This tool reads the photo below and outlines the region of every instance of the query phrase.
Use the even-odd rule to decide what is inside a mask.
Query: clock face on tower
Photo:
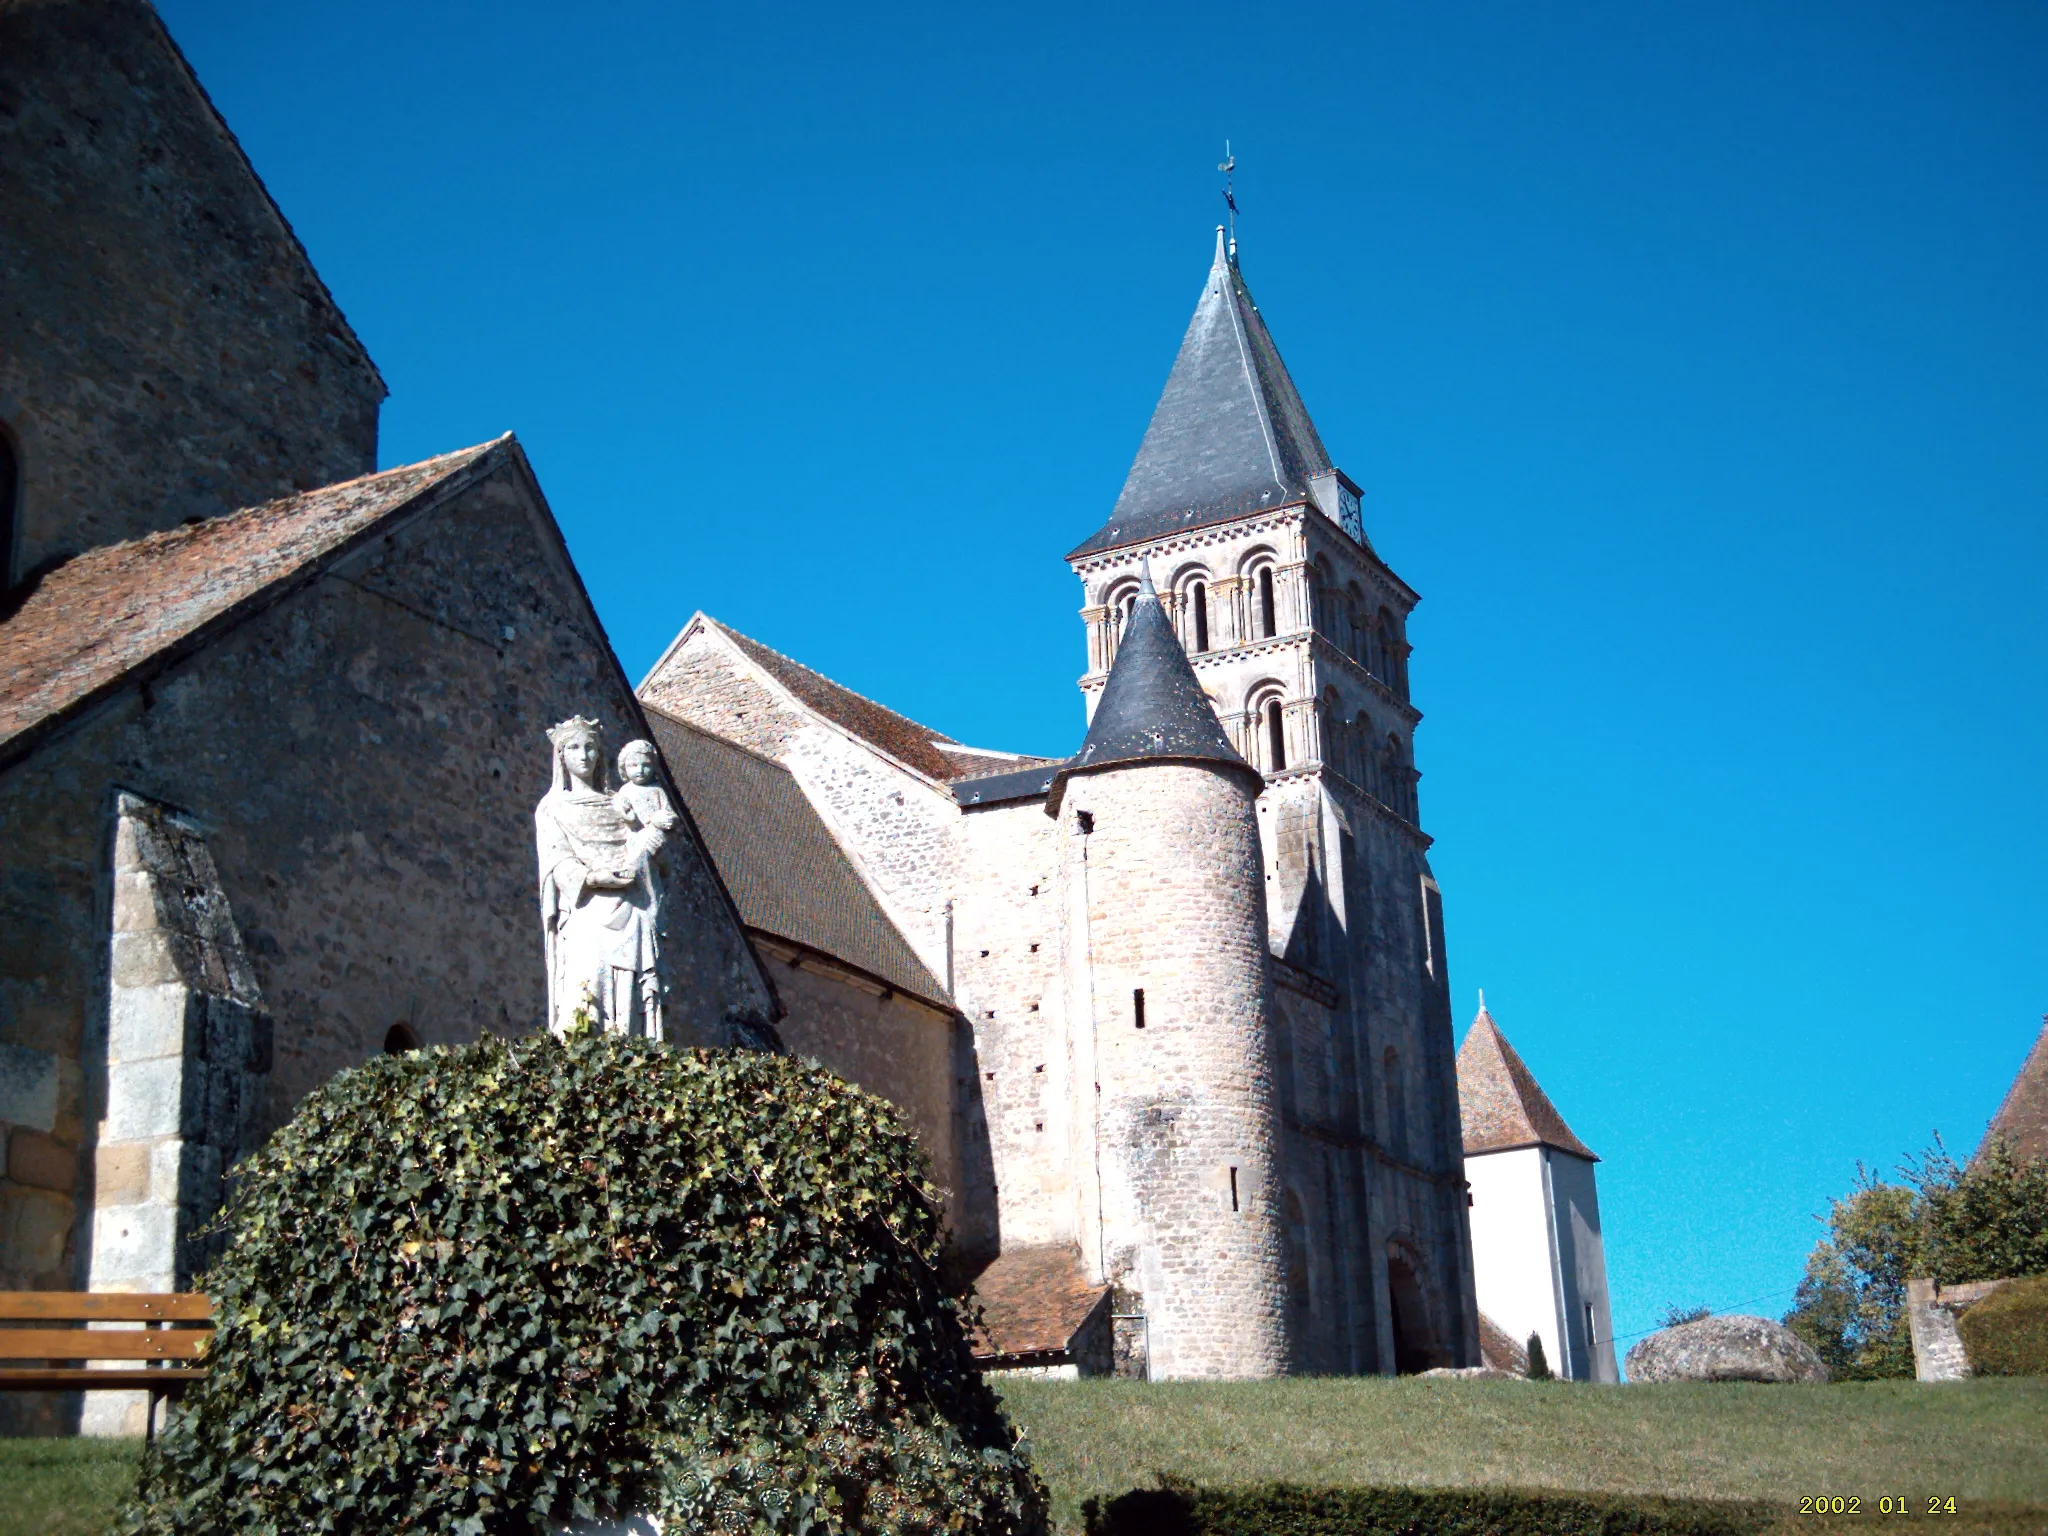
[[[1339,521],[1344,530],[1356,540],[1363,544],[1362,522],[1359,497],[1340,485],[1338,489],[1338,499]]]

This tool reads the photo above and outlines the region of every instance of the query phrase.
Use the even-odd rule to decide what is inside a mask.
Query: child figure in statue
[[[658,781],[656,747],[645,739],[627,742],[617,753],[617,766],[623,785],[613,797],[613,806],[635,831],[643,834],[642,845],[651,853],[665,841],[663,835],[675,827],[679,818]]]

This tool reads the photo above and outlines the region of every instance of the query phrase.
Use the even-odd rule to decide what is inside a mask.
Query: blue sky
[[[397,464],[515,429],[529,450],[620,655],[635,677],[699,607],[916,718],[974,744],[1064,753],[1081,734],[1079,588],[1059,557],[1105,518],[1161,385],[1210,258],[1223,139],[1237,149],[1243,268],[1333,455],[1362,485],[1376,547],[1425,598],[1412,627],[1423,807],[1444,889],[1461,1032],[1477,988],[1601,1164],[1617,1332],[1644,1331],[1668,1302],[1782,1311],[1827,1198],[1940,1132],[1972,1146],[2048,1010],[2048,850],[2042,819],[2048,440],[2048,10],[2026,3],[902,7],[162,2],[167,19],[389,379],[383,460]]]

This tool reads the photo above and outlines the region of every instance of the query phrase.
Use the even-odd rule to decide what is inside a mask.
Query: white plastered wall
[[[1472,1198],[1470,1217],[1478,1306],[1519,1343],[1536,1333],[1554,1373],[1579,1380],[1614,1382],[1619,1379],[1614,1352],[1593,1163],[1540,1145],[1466,1157],[1465,1167]],[[1587,1338],[1589,1307],[1593,1338]]]

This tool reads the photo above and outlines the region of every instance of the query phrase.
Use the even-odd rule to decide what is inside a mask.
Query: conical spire
[[[1213,264],[1168,380],[1109,522],[1068,557],[1115,547],[1309,497],[1311,478],[1331,471],[1330,459],[1257,309],[1219,227]]]
[[[1074,772],[1155,759],[1214,762],[1263,780],[1230,743],[1163,610],[1147,569],[1143,569],[1138,593],[1082,748],[1059,772],[1048,801],[1049,813],[1057,814],[1064,780]]]
[[[1456,1061],[1464,1150],[1467,1156],[1543,1144],[1597,1162],[1595,1154],[1573,1133],[1487,1011],[1482,994],[1480,1008]]]

